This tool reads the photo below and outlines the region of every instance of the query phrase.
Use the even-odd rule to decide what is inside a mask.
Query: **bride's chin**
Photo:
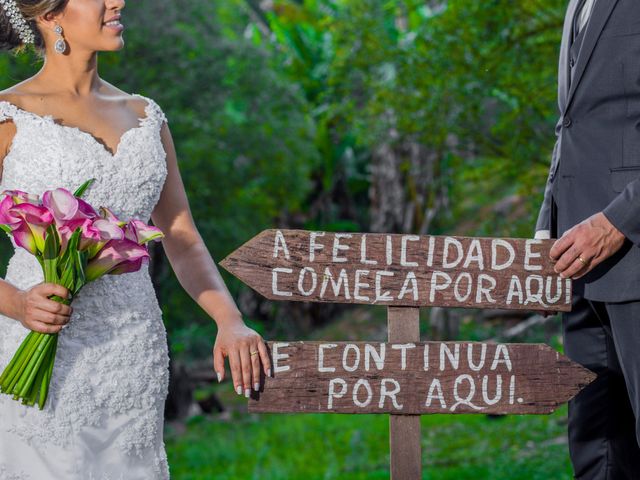
[[[122,40],[116,44],[113,44],[109,46],[106,46],[100,50],[103,51],[118,51],[124,48],[125,44],[124,39],[120,39]]]

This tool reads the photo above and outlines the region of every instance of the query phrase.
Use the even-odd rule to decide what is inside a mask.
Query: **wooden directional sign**
[[[469,342],[410,342],[402,343],[368,342],[268,342],[274,371],[273,376],[265,379],[262,392],[253,392],[249,402],[249,412],[385,413],[400,414],[455,413],[512,414],[537,414],[550,413],[594,379],[596,375],[544,344],[504,344]]]
[[[240,247],[221,262],[222,266],[269,299],[345,303],[375,304],[416,307],[434,305],[440,306],[565,311],[571,310],[571,278],[563,279],[555,273],[548,255],[554,240],[512,238],[356,233],[338,233],[297,230],[270,229],[264,231]]]
[[[388,413],[390,422],[390,471],[392,480],[422,478],[420,415],[430,413],[467,413],[500,414],[550,413],[594,379],[596,375],[543,344],[504,344],[465,342],[420,342],[419,315],[420,306],[472,307],[559,311],[571,311],[571,280],[556,276],[548,253],[555,240],[478,237],[357,233],[334,233],[318,231],[270,229],[262,232],[221,261],[222,266],[269,299],[388,305],[388,342],[268,342],[274,376],[265,378],[260,392],[251,391],[250,412]]]

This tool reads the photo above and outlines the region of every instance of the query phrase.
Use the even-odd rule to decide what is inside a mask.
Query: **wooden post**
[[[421,479],[421,438],[420,415],[402,415],[390,414],[389,418],[390,448],[390,471],[392,480],[416,480]],[[419,308],[407,307],[395,307],[389,306],[387,310],[388,314],[388,341],[397,343],[404,342],[415,342],[420,341],[419,324]]]

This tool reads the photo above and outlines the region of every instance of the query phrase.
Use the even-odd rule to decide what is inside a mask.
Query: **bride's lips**
[[[120,23],[120,16],[118,15],[103,23],[103,26],[107,28],[111,29],[117,32],[124,30],[124,25]]]

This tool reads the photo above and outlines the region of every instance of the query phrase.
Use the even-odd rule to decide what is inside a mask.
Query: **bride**
[[[18,52],[31,43],[45,63],[36,75],[0,92],[0,190],[20,190],[40,195],[46,190],[62,187],[72,191],[89,178],[96,179],[83,197],[94,206],[109,206],[120,219],[150,220],[166,234],[161,243],[182,287],[217,322],[218,332],[213,348],[213,366],[220,382],[225,376],[224,356],[227,356],[236,393],[250,396],[251,388],[259,390],[261,374],[271,375],[268,353],[263,338],[245,325],[192,219],[178,167],[173,141],[164,113],[155,101],[138,93],[128,94],[98,77],[97,52],[123,49],[124,0],[0,0],[0,49]],[[23,405],[6,394],[0,394],[0,479],[169,479],[163,435],[163,410],[168,387],[168,352],[165,327],[146,264],[135,273],[105,276],[84,286],[68,307],[47,298],[53,294],[67,297],[66,288],[43,281],[42,270],[34,257],[13,242],[14,250],[4,280],[0,279],[0,370],[6,366],[29,330],[59,334],[56,360],[44,410]]]

